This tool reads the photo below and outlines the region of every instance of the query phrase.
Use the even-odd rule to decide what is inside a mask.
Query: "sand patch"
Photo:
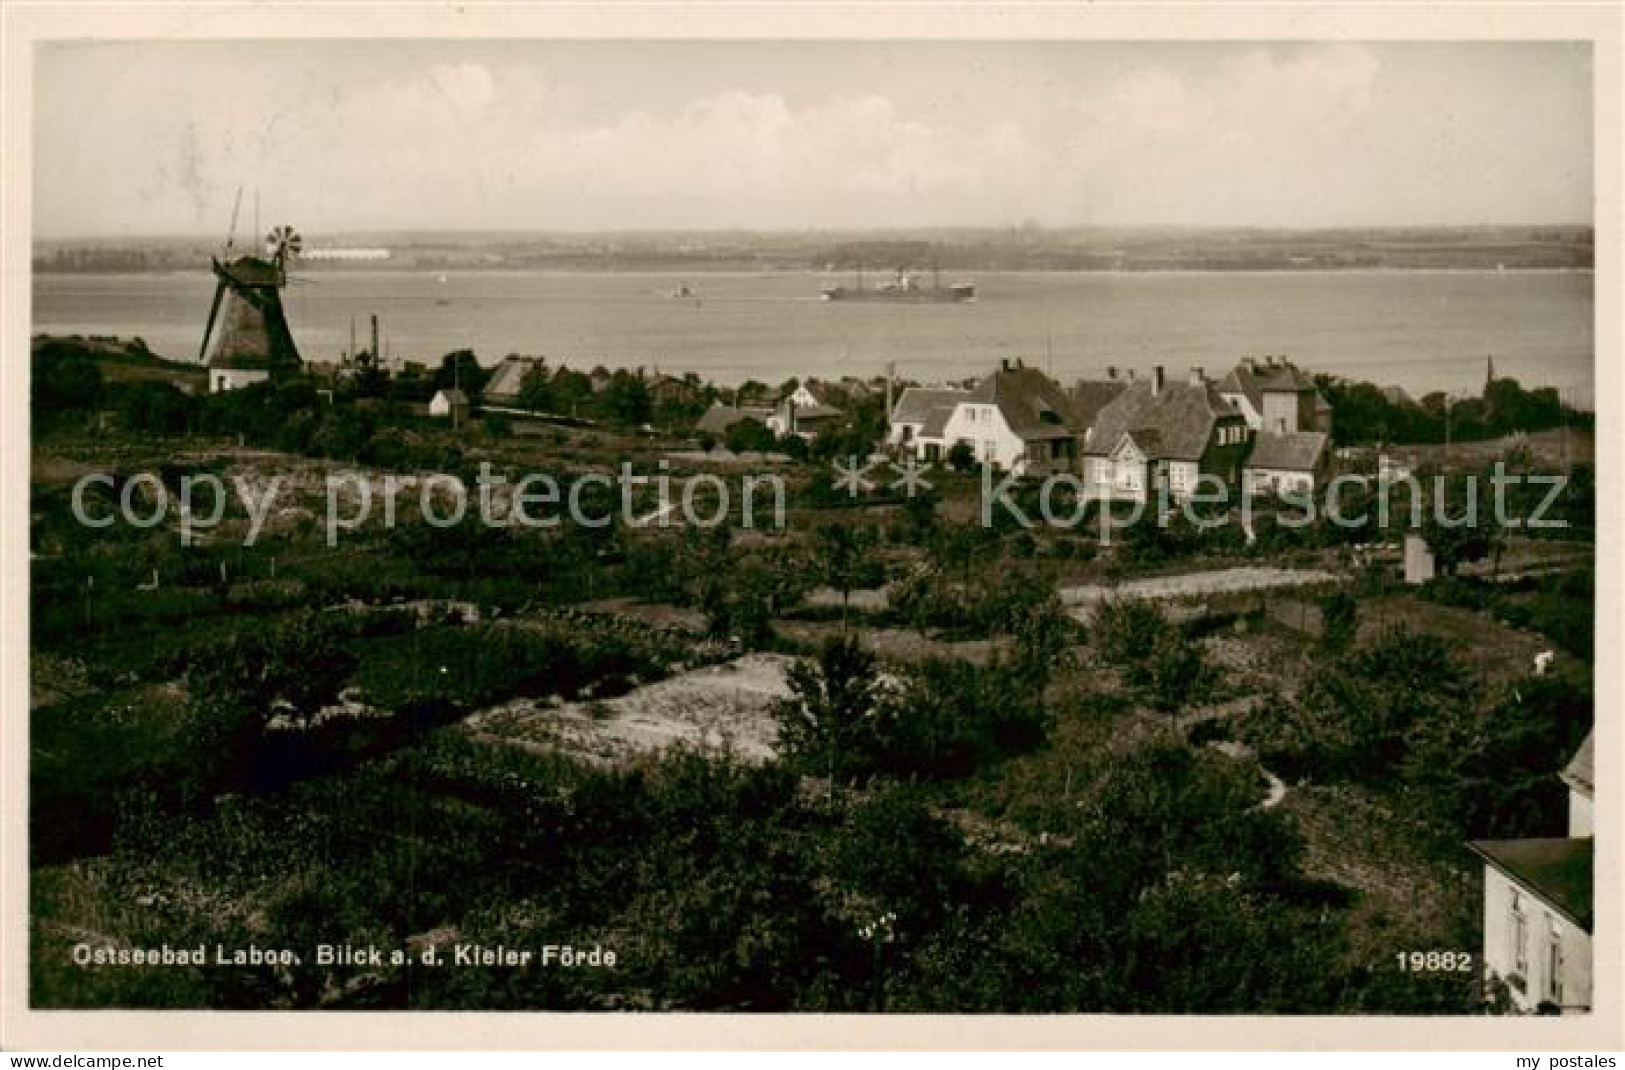
[[[549,751],[562,751],[602,764],[619,764],[641,756],[657,754],[681,745],[707,751],[726,751],[748,761],[765,761],[774,757],[778,729],[772,712],[775,702],[790,695],[786,673],[794,659],[782,655],[752,654],[724,663],[692,670],[607,700],[560,703],[555,699],[520,699],[476,712],[463,721],[464,728],[481,740]]]

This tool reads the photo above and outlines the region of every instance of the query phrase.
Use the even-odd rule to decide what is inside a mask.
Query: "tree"
[[[863,649],[856,637],[846,634],[830,638],[823,646],[816,663],[798,662],[789,670],[790,697],[779,701],[774,709],[780,726],[780,739],[787,755],[805,762],[820,762],[829,779],[830,796],[843,769],[843,750],[853,745],[871,724],[881,690],[875,657]]]
[[[522,379],[517,401],[520,407],[533,412],[553,412],[556,407],[556,399],[551,375],[544,362],[539,361],[527,371]]]
[[[946,463],[954,470],[961,473],[970,471],[977,465],[973,448],[967,440],[959,439],[949,450],[946,457]]]
[[[772,451],[775,447],[778,441],[771,431],[760,421],[748,418],[736,422],[727,428],[725,437],[728,448],[736,453]]]
[[[482,390],[489,374],[482,368],[476,356],[471,350],[463,349],[446,354],[432,376],[432,385],[434,390],[458,388],[471,396],[476,395]]]
[[[937,511],[938,497],[935,491],[927,490],[908,497],[902,506],[909,540],[917,544],[923,544],[929,541],[936,528],[938,520]]]
[[[1322,644],[1330,651],[1342,651],[1351,643],[1358,630],[1358,604],[1353,595],[1342,589],[1325,595],[1318,601],[1322,619]]]
[[[853,589],[879,583],[882,577],[879,566],[872,556],[873,540],[868,530],[841,524],[825,524],[816,531],[816,547],[820,579],[842,594],[842,625],[846,626],[850,594]]]
[[[1131,684],[1143,683],[1146,657],[1159,637],[1169,626],[1157,609],[1145,601],[1112,599],[1100,603],[1095,609],[1091,628],[1097,650],[1106,661],[1122,670]]]
[[[1159,632],[1145,659],[1145,679],[1143,688],[1148,700],[1153,707],[1169,716],[1171,726],[1177,730],[1180,711],[1203,692],[1209,671],[1201,648],[1177,629],[1166,628]]]
[[[66,347],[48,345],[35,350],[33,356],[30,382],[32,397],[32,412],[36,422],[45,422],[61,412],[93,408],[98,402],[103,383],[102,375],[95,363],[79,350]]]
[[[625,371],[616,371],[599,399],[599,407],[607,420],[625,426],[640,426],[648,422],[653,410],[652,398],[647,385],[641,377]]]

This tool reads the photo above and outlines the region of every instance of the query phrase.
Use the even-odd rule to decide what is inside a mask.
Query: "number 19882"
[[[1466,972],[1472,970],[1473,954],[1466,951],[1414,950],[1396,952],[1399,969],[1403,972],[1415,973]]]

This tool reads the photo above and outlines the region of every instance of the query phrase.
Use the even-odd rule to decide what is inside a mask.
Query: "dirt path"
[[[1106,599],[1171,599],[1233,593],[1272,588],[1303,586],[1337,581],[1339,577],[1334,573],[1317,569],[1288,569],[1269,567],[1244,566],[1231,568],[1123,581],[1114,585],[1095,584],[1061,587],[1057,592],[1063,604],[1073,609],[1075,615],[1088,612],[1093,606]]]
[[[1287,796],[1287,786],[1278,776],[1260,764],[1257,767],[1268,783],[1268,790],[1265,800],[1256,807],[1261,810],[1270,810],[1281,804]],[[1251,748],[1241,743],[1230,741],[1216,741],[1209,744],[1212,748],[1235,760],[1242,761],[1253,760],[1255,755]]]

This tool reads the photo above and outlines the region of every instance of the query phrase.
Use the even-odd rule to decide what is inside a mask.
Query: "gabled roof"
[[[939,405],[929,412],[919,434],[926,438],[941,438],[945,432],[947,424],[955,411],[956,405]]]
[[[940,438],[954,410],[968,395],[967,391],[955,388],[931,388],[909,387],[904,390],[895,403],[891,418],[891,424],[919,424],[921,437]]]
[[[1250,454],[1245,464],[1245,468],[1299,471],[1308,472],[1316,469],[1325,455],[1330,436],[1322,432],[1263,433],[1256,437]]]
[[[836,385],[819,380],[806,380],[799,385],[813,396],[819,404],[832,408],[837,408],[848,400],[843,389]]]
[[[1093,424],[1100,411],[1123,392],[1129,386],[1126,381],[1114,380],[1079,380],[1069,391],[1074,414],[1085,428]]]
[[[843,410],[821,403],[820,404],[796,406],[794,410],[795,417],[798,421],[805,420],[824,420],[837,418],[843,416]],[[779,412],[787,414],[791,408],[790,399],[786,398],[778,407]]]
[[[1594,751],[1593,732],[1588,732],[1583,742],[1561,775],[1562,780],[1575,790],[1589,797],[1594,797]]]
[[[1542,838],[1476,841],[1468,846],[1493,866],[1553,907],[1587,932],[1593,929],[1593,838]]]
[[[524,380],[531,370],[544,364],[543,358],[509,355],[497,366],[484,388],[483,393],[489,399],[516,399],[520,394]]]
[[[1175,460],[1200,460],[1212,438],[1215,423],[1227,418],[1240,418],[1239,410],[1219,396],[1212,383],[1167,382],[1154,394],[1154,380],[1141,379],[1132,383],[1114,400],[1101,409],[1088,435],[1084,453],[1098,456],[1107,456],[1125,432],[1155,429],[1159,437],[1161,458]]]
[[[1003,367],[981,380],[963,401],[997,406],[1011,432],[1026,440],[1072,437],[1087,429],[1073,409],[1072,400],[1062,388],[1039,370],[1025,367]]]
[[[1124,432],[1120,442],[1126,440],[1131,444],[1143,455],[1149,458],[1154,458],[1161,455],[1162,449],[1161,435],[1155,428],[1140,428]]]
[[[1267,362],[1249,358],[1242,361],[1220,382],[1220,393],[1245,395],[1255,410],[1262,411],[1264,394],[1268,392],[1282,392],[1297,393],[1318,390],[1313,379],[1288,360],[1271,358]]]
[[[724,433],[735,424],[748,419],[764,423],[771,414],[771,410],[749,407],[741,408],[720,403],[714,403],[702,416],[696,424],[696,430],[718,434]]]
[[[447,403],[455,405],[466,405],[470,402],[467,394],[459,388],[442,388],[436,392],[436,398],[443,398]]]

